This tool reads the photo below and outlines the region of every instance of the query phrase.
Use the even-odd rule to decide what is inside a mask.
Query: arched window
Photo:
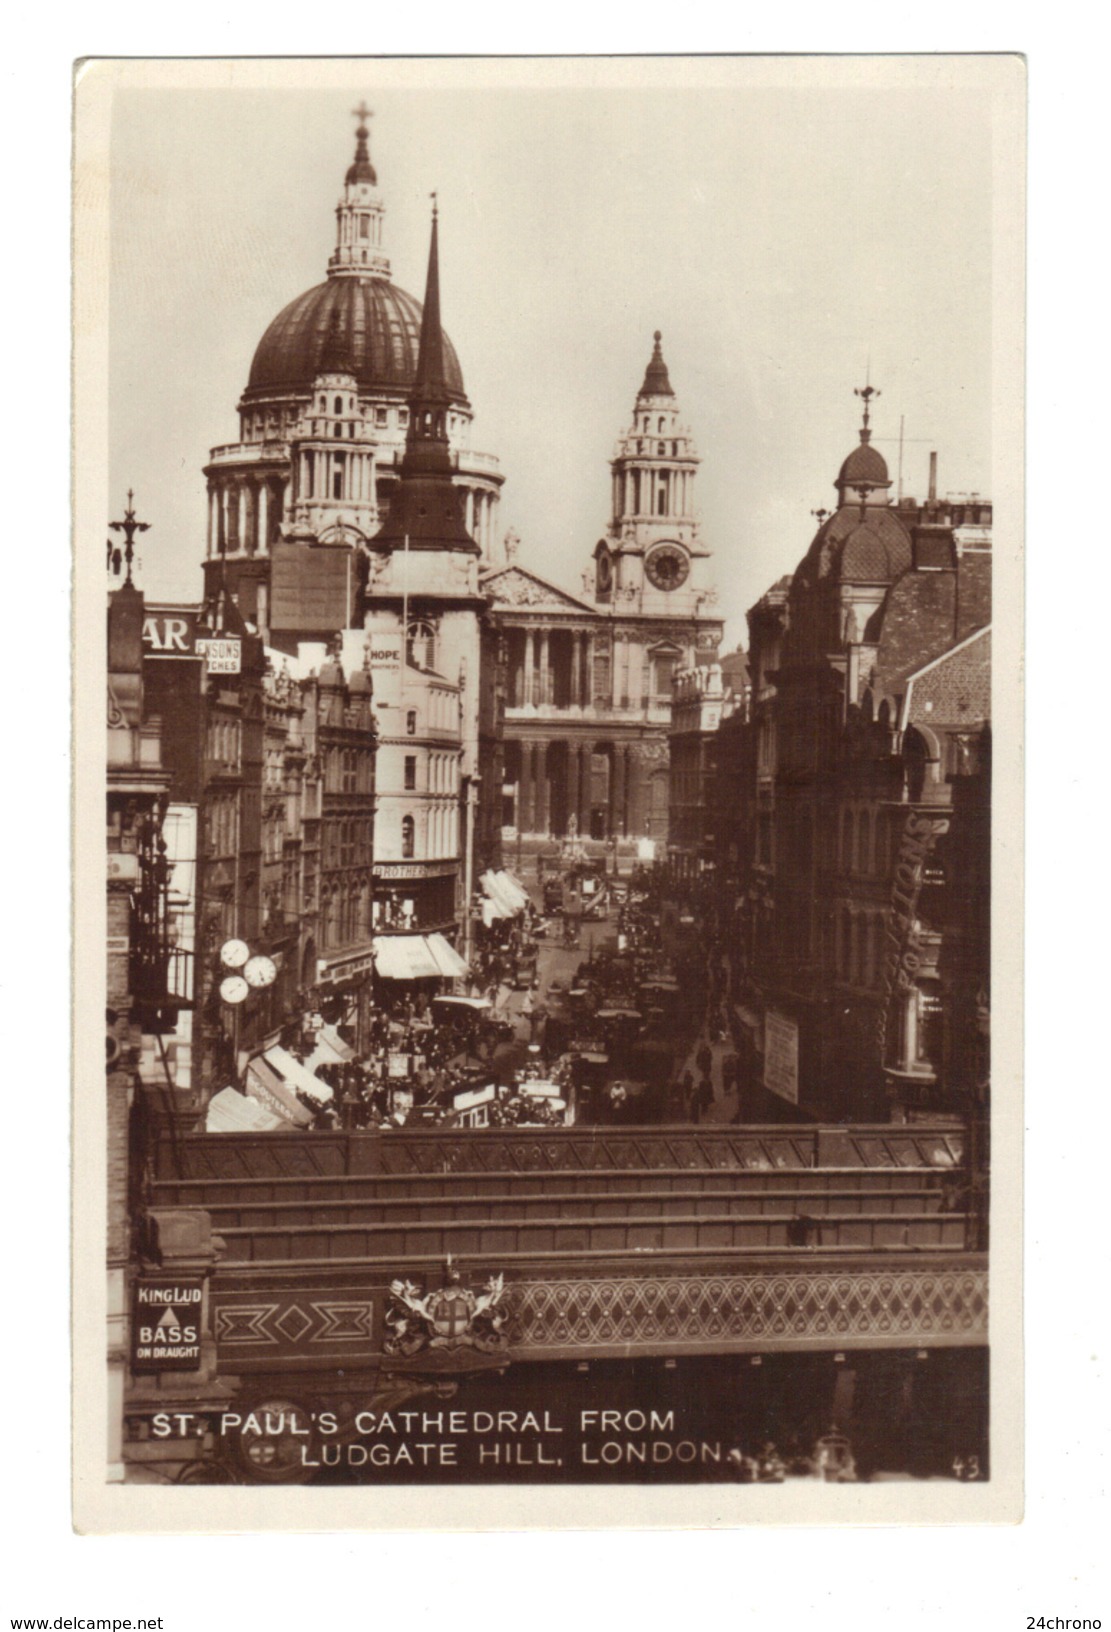
[[[414,737],[416,733],[417,715],[415,710],[408,710],[406,717],[406,734]]]
[[[336,396],[334,403],[334,412],[337,416],[342,414],[343,410],[343,401],[342,397]]]
[[[407,815],[402,818],[401,829],[401,851],[403,859],[413,859],[415,854],[415,823],[412,815]]]
[[[410,622],[407,643],[407,657],[409,662],[422,669],[431,669],[435,667],[436,645],[436,632],[431,624],[422,620]]]

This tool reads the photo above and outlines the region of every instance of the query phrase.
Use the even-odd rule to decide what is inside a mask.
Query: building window
[[[380,427],[385,427],[388,422],[388,416],[387,409],[383,407],[378,407],[375,412],[375,424]]]
[[[339,454],[335,455],[335,467],[333,473],[333,499],[341,499],[343,495],[344,475],[344,455]]]
[[[420,669],[433,669],[435,664],[435,631],[431,624],[423,621],[417,621],[410,624],[408,632],[407,651],[408,661]]]
[[[674,655],[658,654],[652,658],[653,696],[658,697],[672,697],[673,679],[678,660]]]
[[[406,717],[406,734],[409,736],[415,736],[416,732],[417,718],[416,710],[408,710]]]
[[[416,770],[417,764],[415,755],[406,755],[404,762],[404,790],[409,791],[416,791]]]
[[[403,860],[413,859],[415,854],[415,825],[413,815],[407,815],[402,818],[401,831],[401,851]]]
[[[334,403],[334,413],[338,416],[342,414],[343,410],[343,398],[336,396]]]

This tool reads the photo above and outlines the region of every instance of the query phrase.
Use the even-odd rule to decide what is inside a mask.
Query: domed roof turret
[[[839,487],[856,488],[862,486],[869,488],[890,486],[890,480],[885,460],[875,447],[863,439],[862,432],[862,441],[843,462],[835,485]]]
[[[871,400],[881,393],[869,383],[863,388],[857,388],[855,393],[864,401],[863,422],[859,433],[860,443],[842,463],[835,485],[842,505],[848,504],[854,496],[862,506],[870,502],[887,504],[886,494],[891,485],[887,465],[881,454],[871,445],[870,412]],[[879,498],[872,498],[878,492]]]

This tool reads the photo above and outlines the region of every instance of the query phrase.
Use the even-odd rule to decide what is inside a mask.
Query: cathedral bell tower
[[[628,609],[690,615],[710,591],[704,568],[710,553],[700,546],[694,503],[694,479],[700,462],[688,427],[681,423],[680,412],[661,350],[661,332],[656,330],[652,354],[635,401],[631,425],[620,439],[612,463],[612,513],[607,535],[595,548],[594,598],[598,603]]]

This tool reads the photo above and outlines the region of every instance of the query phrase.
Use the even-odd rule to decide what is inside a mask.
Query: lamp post
[[[233,1020],[233,1075],[237,1088],[240,1080],[239,1051],[242,1007],[252,990],[264,990],[273,984],[277,975],[277,968],[273,960],[265,954],[252,954],[247,943],[236,937],[224,942],[219,951],[219,968],[224,971],[218,989],[220,1001],[231,1011]]]

